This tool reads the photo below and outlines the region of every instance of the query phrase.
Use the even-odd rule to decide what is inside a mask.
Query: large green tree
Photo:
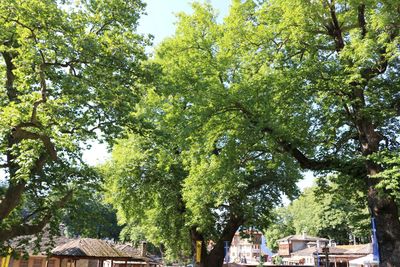
[[[365,192],[371,214],[376,220],[382,266],[400,266],[400,223],[395,199],[398,195],[399,146],[398,142],[399,86],[399,4],[397,0],[373,1],[330,0],[246,1],[235,0],[229,15],[222,24],[217,24],[214,11],[208,6],[194,5],[194,15],[181,14],[176,34],[159,46],[155,62],[159,64],[162,77],[149,94],[143,113],[158,115],[144,121],[150,124],[156,123],[156,128],[169,134],[166,141],[178,144],[167,149],[181,158],[184,182],[176,182],[175,187],[181,184],[183,202],[197,224],[207,223],[209,206],[220,207],[216,204],[225,205],[230,197],[242,192],[240,185],[250,185],[256,177],[269,176],[269,170],[292,170],[293,161],[301,168],[324,173],[338,173],[348,181],[346,185]]]
[[[252,130],[252,135],[263,134],[264,142],[269,141],[276,146],[276,150],[290,156],[297,161],[300,167],[318,172],[336,172],[349,178],[347,185],[365,190],[371,214],[376,220],[382,266],[399,266],[400,230],[398,211],[395,200],[398,195],[399,146],[398,142],[399,72],[399,1],[292,1],[234,1],[230,16],[224,20],[217,42],[209,28],[218,27],[213,24],[189,23],[198,30],[177,35],[182,41],[173,48],[161,50],[159,56],[169,59],[164,71],[178,81],[175,92],[170,92],[174,100],[186,103],[186,110],[208,115],[188,117],[191,123],[198,118],[211,122],[219,117],[243,119],[242,128]],[[209,81],[215,86],[210,90]]]
[[[132,133],[129,139],[119,141],[113,152],[113,159],[105,168],[105,173],[108,177],[111,202],[118,208],[121,221],[134,229],[138,226],[153,243],[162,243],[171,257],[176,257],[195,254],[196,241],[202,241],[201,261],[197,266],[221,266],[224,258],[224,241],[231,242],[236,231],[254,227],[261,229],[268,221],[268,213],[280,202],[282,193],[292,197],[297,194],[296,181],[301,177],[294,161],[286,154],[274,153],[276,146],[254,123],[254,119],[231,112],[242,98],[254,103],[256,86],[251,86],[246,79],[231,80],[231,64],[236,64],[240,57],[247,57],[245,49],[239,54],[219,52],[220,47],[237,36],[228,36],[223,33],[228,27],[216,24],[216,14],[209,5],[193,4],[194,12],[192,16],[181,14],[176,35],[159,46],[154,63],[159,66],[160,74],[140,104],[136,116],[143,126],[141,133]],[[270,106],[258,105],[262,113],[268,113]],[[235,23],[236,14],[232,14],[230,24]],[[209,244],[213,244],[211,251],[206,250]]]
[[[178,133],[173,133],[171,124],[168,133],[158,130],[147,131],[145,135],[132,134],[129,139],[120,141],[113,151],[113,160],[104,166],[105,174],[108,178],[109,199],[118,210],[120,222],[127,225],[124,231],[125,236],[134,236],[141,232],[150,242],[166,247],[166,258],[173,259],[187,258],[195,254],[196,241],[202,241],[201,266],[221,266],[224,256],[224,241],[230,242],[240,227],[244,229],[254,227],[260,228],[268,222],[268,215],[275,205],[280,203],[280,193],[285,193],[290,196],[296,193],[295,181],[299,176],[295,169],[290,167],[290,161],[285,163],[283,158],[264,159],[251,158],[252,152],[237,151],[233,146],[231,155],[223,153],[214,156],[212,150],[205,152],[205,160],[189,159],[200,155],[191,155],[189,148],[176,138]],[[212,250],[206,251],[211,241],[213,245]],[[237,159],[238,153],[244,153]]]
[[[282,150],[296,159],[302,168],[322,172],[336,172],[351,178],[347,186],[362,188],[366,194],[371,214],[376,220],[381,260],[381,266],[400,266],[400,223],[395,199],[398,191],[398,175],[395,174],[399,165],[398,151],[399,77],[399,41],[400,9],[398,1],[312,1],[295,0],[291,1],[266,1],[257,6],[248,1],[239,8],[248,14],[244,23],[249,25],[249,30],[242,33],[243,39],[246,43],[249,54],[266,56],[265,61],[259,61],[258,75],[283,77],[279,84],[281,94],[302,92],[297,101],[305,103],[307,108],[292,110],[291,98],[283,99],[282,106],[289,118],[300,118],[311,125],[305,132],[305,138],[299,134],[299,128],[290,126],[283,120],[279,120],[283,126],[269,121],[258,120],[258,124],[264,125],[264,132],[272,137]],[[251,107],[247,107],[252,115],[259,118],[265,117]],[[271,87],[274,83],[266,82],[265,87]]]
[[[146,41],[135,32],[138,19],[144,7],[140,0],[99,0],[77,1],[31,0],[27,1],[1,0],[0,5],[0,92],[0,155],[1,165],[0,216],[0,242],[17,236],[37,233],[54,218],[60,208],[64,207],[73,196],[73,191],[82,190],[97,182],[95,174],[82,161],[82,150],[87,140],[95,138],[100,132],[103,140],[109,141],[119,133],[122,126],[131,121],[129,115],[137,99],[139,85],[145,76],[140,63],[145,58],[144,47]]]
[[[149,94],[143,113],[158,115],[163,118],[147,119],[147,123],[156,123],[158,129],[166,130],[171,136],[166,139],[178,143],[169,150],[182,157],[183,169],[188,175],[183,184],[179,182],[174,186],[183,185],[183,204],[191,210],[192,216],[200,226],[207,219],[209,203],[226,204],[227,198],[218,198],[218,194],[228,197],[243,191],[237,188],[244,184],[248,184],[259,175],[266,175],[268,168],[281,170],[297,162],[297,167],[323,173],[338,173],[348,181],[346,186],[364,190],[371,213],[376,219],[382,266],[399,266],[400,226],[395,199],[398,195],[398,159],[399,57],[399,1],[338,1],[330,0],[314,1],[300,0],[278,1],[241,1],[235,0],[229,15],[222,24],[217,24],[214,11],[208,6],[194,5],[194,15],[181,14],[176,34],[164,42],[157,51],[156,63],[161,66],[162,77]]]

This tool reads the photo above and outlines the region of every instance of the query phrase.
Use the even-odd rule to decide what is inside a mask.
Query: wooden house
[[[6,244],[13,250],[13,255],[17,255],[14,257],[8,256],[9,260],[5,264],[5,260],[1,267],[56,267],[60,265],[59,259],[55,258],[51,258],[48,256],[50,252],[45,249],[56,245],[63,244],[71,240],[63,236],[55,237],[52,239],[47,236],[49,235],[45,235],[39,240],[33,236],[26,236],[14,239],[10,243]],[[28,254],[29,256],[27,259],[24,254]],[[43,248],[42,250],[38,250],[38,247]]]
[[[9,244],[15,254],[21,254],[19,257],[11,258],[10,257],[1,259],[3,263],[1,267],[154,267],[161,266],[161,263],[147,254],[141,255],[133,248],[128,249],[128,245],[117,245],[103,240],[88,238],[71,239],[64,237],[55,237],[53,240],[45,236],[40,241],[33,237],[30,238],[24,237],[28,242],[20,242],[20,240],[14,240]],[[21,253],[27,253],[29,257],[24,257]],[[48,249],[38,251],[38,247]],[[56,246],[51,251],[49,248]]]

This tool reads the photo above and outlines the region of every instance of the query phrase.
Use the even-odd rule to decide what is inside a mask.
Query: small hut
[[[129,261],[127,266],[125,266],[123,262],[115,262],[113,266],[104,266],[107,267],[155,267],[162,266],[160,259],[158,259],[152,255],[147,252],[147,244],[146,242],[142,242],[141,247],[142,248],[138,249],[129,244],[119,244],[115,246],[117,249],[130,256],[134,259],[138,259],[141,261]]]
[[[59,267],[104,267],[104,262],[108,260],[111,261],[111,266],[113,265],[112,261],[118,261],[127,262],[133,259],[132,257],[119,250],[110,244],[103,240],[97,239],[85,238],[73,240],[62,245],[58,246],[52,250],[52,257],[59,259]]]
[[[53,258],[49,258],[50,248],[68,242],[72,239],[67,238],[63,236],[58,236],[50,238],[49,234],[45,233],[40,239],[35,236],[22,236],[9,241],[6,245],[10,247],[13,252],[9,259],[5,265],[5,267],[55,267],[59,265],[58,259]],[[21,255],[29,255],[29,257],[24,257]],[[19,255],[18,257],[14,258],[15,255]]]

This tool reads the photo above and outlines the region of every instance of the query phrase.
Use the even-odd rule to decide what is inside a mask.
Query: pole
[[[325,266],[328,267],[329,267],[329,254],[328,256],[329,252],[328,250],[325,246],[326,250],[325,248]]]

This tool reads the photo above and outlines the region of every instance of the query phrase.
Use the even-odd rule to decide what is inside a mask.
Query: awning
[[[369,255],[359,258],[349,261],[349,263],[350,267],[357,267],[363,265],[369,265],[373,266],[379,264],[379,262],[373,260],[373,254],[367,254]]]

